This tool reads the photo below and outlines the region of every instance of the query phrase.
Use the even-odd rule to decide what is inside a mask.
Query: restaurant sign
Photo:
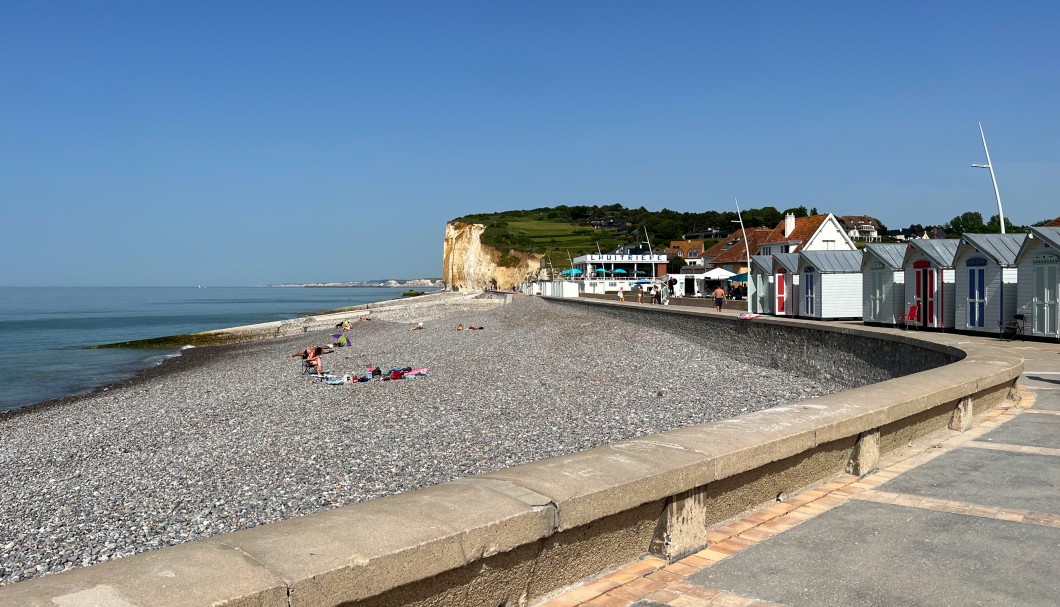
[[[666,255],[631,255],[609,254],[592,254],[585,256],[584,260],[576,260],[576,263],[581,262],[595,263],[604,262],[636,262],[659,263],[665,263],[668,261]]]

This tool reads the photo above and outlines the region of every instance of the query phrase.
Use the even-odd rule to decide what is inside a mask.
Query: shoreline
[[[306,320],[313,321],[326,317],[328,322],[336,317],[359,311],[368,313],[377,310],[399,306],[447,292],[440,290],[432,293],[412,298],[389,299],[371,303],[329,310],[299,313],[291,319],[221,328],[197,333],[168,336],[108,344],[100,344],[84,347],[88,349],[115,348],[144,349],[131,344],[161,340],[176,340],[182,337],[200,335],[231,334],[226,340],[183,348],[189,344],[179,341],[167,346],[153,346],[154,348],[177,350],[176,354],[157,363],[137,370],[132,376],[98,385],[83,392],[29,403],[15,408],[0,410],[0,421],[11,419],[35,410],[74,404],[112,390],[130,387],[170,373],[208,363],[221,352],[235,351],[241,346],[259,341],[289,337],[261,329],[281,325],[304,325]]]

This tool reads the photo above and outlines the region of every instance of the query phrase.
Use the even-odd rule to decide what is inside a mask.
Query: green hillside
[[[729,232],[735,229],[736,211],[691,213],[667,210],[649,211],[643,208],[629,209],[617,204],[600,206],[561,206],[483,214],[472,214],[453,220],[486,225],[482,243],[502,251],[514,250],[529,253],[545,254],[555,267],[567,267],[568,259],[599,250],[609,251],[623,245],[635,245],[645,242],[645,230],[655,250],[663,249],[673,240],[682,239],[687,234],[713,229]],[[746,227],[773,227],[783,219],[783,213],[772,206],[742,212]],[[611,218],[625,224],[618,227],[595,227],[590,222]],[[804,207],[788,210],[803,216],[808,213]],[[514,265],[515,258],[502,259],[502,266],[507,262]]]

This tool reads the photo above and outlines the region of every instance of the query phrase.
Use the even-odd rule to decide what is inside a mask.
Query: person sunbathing
[[[288,358],[301,357],[305,365],[315,367],[318,375],[323,375],[323,363],[320,355],[331,352],[324,346],[316,345],[301,351],[288,355]]]
[[[483,326],[476,326],[470,325],[466,328],[469,330],[482,330],[486,328]]]

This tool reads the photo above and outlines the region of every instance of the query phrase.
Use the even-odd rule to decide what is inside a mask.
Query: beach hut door
[[[878,322],[881,320],[883,293],[883,272],[879,270],[874,270],[870,272],[871,281],[870,302],[870,320]]]
[[[930,326],[935,320],[935,271],[929,267],[924,267],[915,269],[915,300],[918,305],[918,315],[917,323],[922,326]]]
[[[776,314],[783,315],[786,313],[785,308],[785,302],[786,296],[785,292],[786,288],[786,278],[784,270],[779,270],[776,279]]]
[[[986,299],[985,292],[985,268],[968,268],[968,276],[969,282],[967,327],[977,328],[984,328]]]
[[[1044,335],[1057,334],[1058,290],[1058,281],[1057,264],[1035,266],[1034,333]]]
[[[805,292],[805,315],[811,316],[815,316],[815,301],[816,295],[814,274],[808,272],[804,274],[804,283],[803,287]]]

